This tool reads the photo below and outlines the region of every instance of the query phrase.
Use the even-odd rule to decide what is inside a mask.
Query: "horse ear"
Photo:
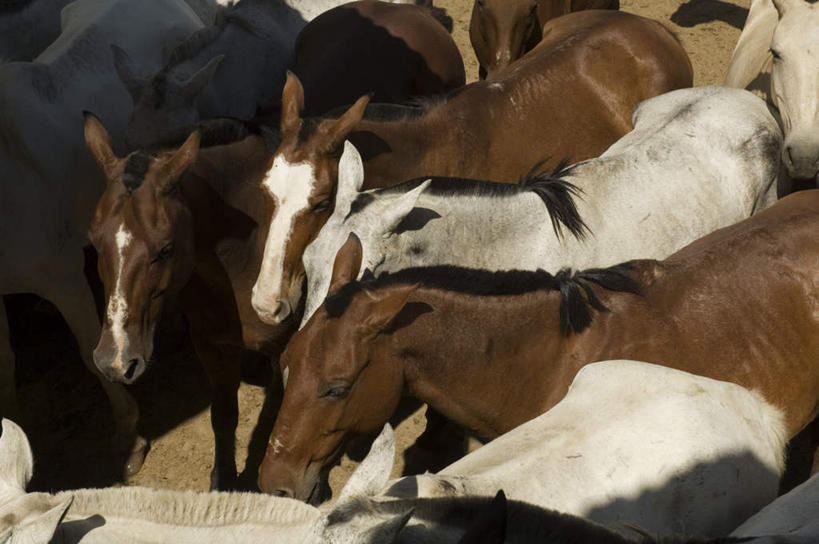
[[[164,165],[164,173],[159,180],[159,190],[163,193],[171,192],[175,188],[179,182],[181,177],[187,169],[195,160],[198,153],[200,142],[200,132],[197,130],[190,134],[184,143]]]
[[[133,102],[136,103],[142,92],[142,90],[147,83],[147,79],[138,76],[133,62],[128,54],[121,48],[114,44],[110,44],[114,59],[114,66],[119,78],[126,88],[132,98]]]
[[[33,456],[29,442],[23,430],[16,423],[4,417],[0,423],[1,432],[0,439],[0,495],[9,493],[13,491],[12,495],[17,494],[23,494],[33,474]]]
[[[343,286],[352,281],[356,278],[360,269],[362,261],[362,246],[359,239],[355,234],[351,232],[347,240],[337,253],[335,259],[328,293],[334,293]]]
[[[179,84],[179,91],[186,101],[190,103],[196,100],[203,90],[211,81],[220,64],[224,59],[226,55],[219,55],[210,60],[207,64],[195,73],[189,78]]]
[[[345,141],[343,153],[339,162],[338,173],[338,184],[336,196],[336,209],[340,209],[343,204],[346,210],[360,192],[363,185],[364,177],[364,170],[362,158],[358,151],[352,143]]]
[[[486,512],[472,524],[457,544],[504,544],[506,537],[507,511],[507,502],[503,490],[499,490],[492,502],[488,507]]]
[[[111,147],[111,139],[109,134],[99,119],[92,113],[85,111],[83,114],[85,122],[84,131],[84,135],[88,149],[89,149],[109,181],[112,176],[112,171],[118,160]]]
[[[364,291],[373,302],[372,311],[365,319],[365,325],[370,330],[380,332],[387,328],[387,327],[405,307],[410,296],[414,293],[418,286],[417,284],[406,284],[387,287],[374,291]]]
[[[421,194],[431,184],[431,179],[428,179],[410,191],[396,198],[392,201],[384,212],[381,217],[384,226],[382,232],[386,236],[394,232],[399,225],[414,208]]]
[[[724,82],[727,87],[746,88],[757,76],[771,56],[769,48],[777,25],[779,16],[776,7],[771,0],[753,0],[746,22],[731,58]]]
[[[338,499],[338,504],[347,499],[373,496],[381,492],[389,479],[394,462],[395,450],[395,440],[392,428],[388,422],[374,441],[367,456],[356,469],[343,488]]]
[[[364,95],[357,100],[343,115],[333,122],[328,122],[324,131],[327,139],[326,148],[329,151],[340,147],[342,143],[348,136],[353,129],[362,119],[370,99],[370,95]]]
[[[287,135],[296,135],[301,128],[302,120],[301,114],[304,108],[304,92],[302,84],[296,75],[288,70],[282,94],[281,107],[281,131],[283,139]]]

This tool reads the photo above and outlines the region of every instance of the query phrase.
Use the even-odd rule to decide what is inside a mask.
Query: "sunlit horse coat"
[[[414,266],[452,265],[493,270],[545,270],[556,273],[562,267],[582,268],[608,266],[632,258],[663,258],[700,236],[749,216],[775,201],[781,138],[777,125],[762,101],[745,91],[721,87],[701,87],[675,91],[641,102],[634,115],[635,128],[600,156],[551,175],[529,176],[519,186],[442,178],[427,182],[422,178],[389,188],[359,192],[365,180],[361,158],[349,142],[339,165],[339,183],[333,213],[302,257],[307,278],[307,298],[302,324],[306,322],[327,294],[334,256],[351,231],[357,235],[364,249],[359,279],[367,270],[376,276]]]

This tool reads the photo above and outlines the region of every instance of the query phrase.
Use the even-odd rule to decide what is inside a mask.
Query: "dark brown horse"
[[[675,37],[656,21],[616,11],[588,11],[571,14],[550,23],[551,30],[538,46],[492,82],[471,83],[446,101],[421,110],[400,109],[397,116],[363,119],[367,100],[365,96],[337,119],[303,119],[304,91],[296,78],[290,76],[284,87],[280,145],[273,165],[264,182],[268,208],[268,234],[260,279],[254,288],[253,304],[264,321],[274,324],[288,317],[300,304],[304,271],[301,259],[304,250],[330,215],[338,174],[338,163],[344,140],[349,139],[364,156],[364,189],[393,185],[411,178],[426,176],[460,177],[515,183],[541,161],[543,169],[555,167],[564,157],[580,160],[596,156],[631,129],[632,108],[640,101],[692,83],[690,60]]]
[[[351,104],[365,92],[373,92],[372,101],[389,103],[407,102],[411,97],[438,95],[464,85],[465,72],[461,56],[451,36],[426,7],[407,4],[394,4],[372,0],[364,0],[348,3],[324,12],[306,25],[297,38],[294,60],[291,69],[303,83],[305,90],[305,115],[321,115],[335,107]]]
[[[619,9],[619,0],[475,0],[471,17],[469,32],[472,45],[479,63],[479,75],[483,80],[522,56],[537,45],[542,37],[542,27],[550,20],[572,12],[593,9]]]
[[[280,361],[289,368],[289,380],[258,481],[263,490],[308,499],[321,471],[341,454],[348,437],[378,429],[389,418],[405,390],[446,416],[491,439],[548,410],[562,398],[578,370],[589,362],[622,358],[647,361],[752,388],[784,413],[788,436],[793,436],[816,416],[819,397],[819,246],[815,239],[819,221],[819,190],[792,195],[749,219],[706,236],[663,261],[633,261],[617,267],[553,276],[543,272],[487,272],[443,267],[411,269],[365,282],[351,282],[338,289],[292,339]],[[355,276],[361,261],[360,245],[352,235],[336,257],[334,287]]]
[[[86,141],[107,178],[107,187],[97,206],[89,234],[99,256],[99,272],[105,288],[106,307],[101,338],[94,354],[95,364],[110,380],[131,384],[140,377],[152,359],[154,330],[161,310],[169,295],[178,294],[189,321],[192,342],[210,380],[213,395],[211,419],[216,440],[212,487],[228,488],[235,486],[234,437],[238,414],[237,396],[241,350],[247,348],[261,351],[272,357],[278,356],[293,329],[288,324],[272,327],[261,322],[250,306],[250,290],[260,267],[261,244],[256,227],[263,214],[263,198],[257,181],[269,164],[270,155],[262,138],[234,128],[228,139],[241,138],[235,143],[199,150],[200,132],[194,132],[180,148],[151,154],[139,150],[122,159],[114,155],[107,132],[97,119],[88,113],[85,127]]]

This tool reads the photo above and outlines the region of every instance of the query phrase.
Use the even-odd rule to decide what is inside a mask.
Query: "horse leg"
[[[81,262],[74,269],[78,271],[77,276],[58,283],[58,287],[49,293],[44,293],[45,298],[53,302],[67,323],[78,344],[83,363],[98,379],[111,405],[116,431],[112,443],[117,450],[127,452],[128,456],[124,470],[126,477],[136,474],[141,469],[147,450],[147,441],[136,432],[139,413],[136,401],[122,384],[110,382],[98,371],[93,361],[93,350],[100,337],[101,329],[92,292],[82,272],[83,268]]]
[[[203,364],[211,386],[212,395],[211,414],[211,422],[215,440],[214,464],[211,474],[211,489],[229,490],[237,487],[237,473],[235,459],[235,434],[238,423],[238,391],[240,380],[240,359],[242,350],[239,346],[225,345],[217,346],[208,340],[211,336],[192,328],[192,337],[194,348]]]
[[[0,296],[0,419],[4,418],[8,418],[22,424],[17,402],[15,382],[15,356],[11,348],[9,330],[5,305],[2,300],[2,296]]]

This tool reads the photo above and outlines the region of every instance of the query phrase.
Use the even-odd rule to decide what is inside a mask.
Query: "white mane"
[[[201,492],[160,490],[138,487],[125,487],[121,488],[84,489],[61,492],[54,495],[58,499],[74,497],[68,515],[69,519],[97,515],[135,520],[142,520],[158,524],[204,527],[214,527],[239,524],[279,525],[311,521],[318,513],[314,507],[298,501],[255,493]]]

